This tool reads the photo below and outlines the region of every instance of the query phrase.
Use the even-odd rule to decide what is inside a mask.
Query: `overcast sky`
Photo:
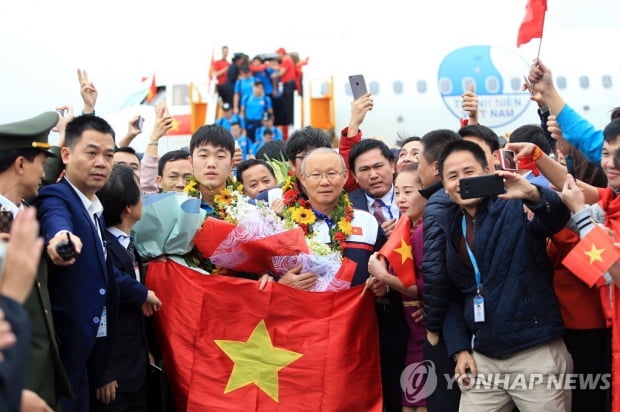
[[[20,120],[65,103],[79,107],[80,101],[75,71],[78,67],[85,68],[99,91],[98,112],[102,114],[115,109],[139,82],[140,78],[155,71],[160,76],[205,81],[213,47],[217,58],[220,45],[228,44],[232,52],[243,51],[249,54],[272,51],[281,46],[311,58],[311,65],[327,72],[355,61],[362,67],[369,62],[383,61],[386,68],[407,64],[424,65],[424,54],[445,43],[460,47],[463,42],[500,45],[514,48],[518,26],[523,19],[526,0],[462,0],[406,1],[384,0],[368,3],[326,0],[301,1],[277,0],[223,2],[187,0],[163,1],[126,0],[90,1],[65,0],[49,1],[20,0],[0,3],[0,123]],[[564,43],[565,50],[578,56],[600,50],[618,59],[615,47],[619,39],[620,0],[549,0],[542,54],[552,52],[544,46]],[[566,35],[567,30],[598,33],[584,42]],[[537,43],[528,46],[531,54],[535,55]]]

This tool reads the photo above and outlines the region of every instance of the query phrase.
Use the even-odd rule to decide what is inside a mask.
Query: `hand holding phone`
[[[465,199],[480,198],[494,196],[505,193],[503,178],[494,174],[489,175],[485,175],[459,179],[460,191],[460,198]]]
[[[517,165],[515,159],[515,152],[511,150],[504,149],[500,149],[500,165],[503,170],[512,171],[517,171]]]
[[[354,99],[354,101],[358,99],[368,92],[364,77],[364,76],[360,74],[358,75],[353,75],[349,76],[349,82]]]

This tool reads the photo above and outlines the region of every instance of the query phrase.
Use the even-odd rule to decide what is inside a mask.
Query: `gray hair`
[[[302,162],[301,167],[301,174],[305,175],[306,162],[309,157],[314,154],[334,154],[340,159],[342,167],[342,172],[345,172],[347,170],[345,162],[342,156],[337,151],[332,148],[320,147],[313,150],[307,153]]]

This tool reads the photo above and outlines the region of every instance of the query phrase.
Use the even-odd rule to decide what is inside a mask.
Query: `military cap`
[[[48,142],[48,136],[51,130],[57,123],[59,119],[58,112],[50,111],[26,120],[0,125],[0,150],[5,150],[27,148],[32,148],[39,149],[47,154],[51,156],[56,156],[49,150],[51,145]]]

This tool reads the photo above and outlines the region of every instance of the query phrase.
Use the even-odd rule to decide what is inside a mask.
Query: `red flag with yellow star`
[[[305,292],[271,281],[261,292],[256,281],[215,275],[207,276],[169,260],[163,262],[155,260],[148,264],[147,286],[156,292],[165,304],[155,317],[157,335],[178,410],[195,412],[202,411],[359,411],[382,412],[382,397],[377,328],[374,300],[370,293],[360,297],[360,286],[340,292]]]
[[[410,287],[416,283],[416,279],[414,269],[414,263],[411,242],[411,237],[410,220],[407,216],[402,215],[396,224],[392,233],[385,244],[378,253],[387,259],[397,277],[400,279],[404,287]]]
[[[599,226],[595,226],[567,255],[562,262],[566,267],[589,286],[593,286],[609,268],[620,256],[618,249],[614,246],[612,238]]]

